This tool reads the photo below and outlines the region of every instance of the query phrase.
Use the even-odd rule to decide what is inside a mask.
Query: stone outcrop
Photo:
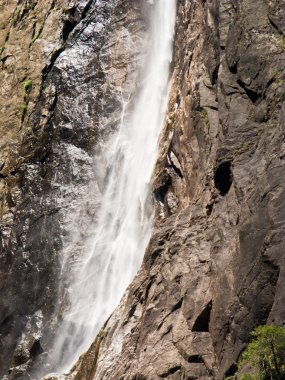
[[[283,0],[180,0],[178,6],[172,84],[167,117],[160,144],[160,152],[153,178],[153,193],[156,211],[154,231],[140,271],[88,352],[82,356],[67,378],[79,380],[222,379],[235,373],[237,361],[249,340],[249,334],[255,326],[267,323],[285,324],[284,279],[285,153],[284,109],[285,103],[285,7]],[[129,93],[135,73],[134,66],[127,66],[143,48],[141,40],[145,26],[141,16],[141,1],[108,0],[95,2],[51,2],[50,7],[40,1],[28,2],[28,11],[15,2],[3,2],[3,21],[0,32],[10,30],[1,57],[5,80],[1,90],[6,107],[1,122],[0,190],[2,198],[1,215],[1,319],[0,377],[12,366],[9,377],[23,379],[34,357],[40,358],[48,335],[43,327],[54,313],[54,299],[58,296],[61,305],[63,295],[58,288],[60,273],[60,253],[65,243],[78,237],[67,236],[75,212],[85,212],[86,194],[91,186],[96,189],[93,204],[86,208],[95,210],[100,194],[98,180],[93,173],[92,154],[104,147],[104,141],[116,121],[121,105],[119,95],[121,86]],[[122,47],[113,51],[111,41],[119,35]],[[20,39],[21,30],[30,30],[30,34]],[[19,63],[19,70],[15,73],[13,60]],[[88,235],[88,228],[81,226],[84,236]],[[21,115],[14,113],[22,105]],[[134,42],[124,45],[124,38]]]
[[[36,358],[41,368],[45,362],[46,353],[61,314],[66,306],[65,287],[70,282],[68,266],[72,264],[63,260],[69,255],[73,260],[80,252],[88,234],[100,196],[99,165],[107,164],[94,159],[120,118],[122,103],[134,93],[138,66],[142,64],[145,43],[147,3],[143,8],[139,0],[77,1],[1,1],[1,126],[0,179],[1,206],[0,211],[0,278],[0,377],[26,379]],[[68,269],[61,268],[63,261]]]
[[[93,378],[97,380],[196,379],[222,379],[235,373],[237,361],[249,340],[249,334],[255,326],[265,323],[284,324],[284,218],[285,214],[284,195],[285,174],[284,165],[284,95],[285,89],[284,74],[284,6],[282,1],[185,1],[179,1],[175,47],[175,57],[170,104],[165,128],[161,141],[160,154],[154,175],[153,189],[157,213],[154,231],[140,271],[126,293],[119,307],[112,316],[87,354],[81,358],[73,373],[79,378],[82,368],[88,368],[92,357]]]

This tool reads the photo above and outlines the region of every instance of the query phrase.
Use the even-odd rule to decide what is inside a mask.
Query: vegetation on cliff
[[[244,374],[241,379],[244,380],[285,380],[285,328],[278,326],[259,326],[252,332],[253,340],[249,345],[242,358],[241,366],[248,365],[256,369],[257,373],[252,375],[248,374]]]
[[[278,326],[260,326],[255,328],[251,334],[253,338],[243,355],[239,365],[240,370],[248,370],[250,367],[250,373],[246,372],[241,375],[240,380],[285,380],[285,328]],[[237,374],[229,377],[225,380],[232,380],[237,378]]]

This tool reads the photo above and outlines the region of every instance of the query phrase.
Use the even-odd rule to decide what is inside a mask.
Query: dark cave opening
[[[231,163],[230,161],[226,161],[219,164],[215,171],[214,178],[215,186],[219,191],[222,196],[225,196],[229,191],[231,187],[232,183],[232,172]]]
[[[164,184],[163,184],[158,188],[154,191],[154,195],[156,200],[163,203],[168,190],[172,183],[171,178],[168,178]]]
[[[62,37],[64,41],[66,41],[69,35],[73,30],[77,23],[76,22],[76,21],[65,20],[63,27],[62,33]]]
[[[192,331],[195,332],[209,332],[209,325],[211,312],[212,306],[212,302],[210,301],[201,313],[197,318],[193,326]]]
[[[199,355],[191,355],[190,357],[189,355],[188,362],[191,363],[204,363],[204,362],[201,356]]]
[[[31,357],[35,357],[39,355],[44,352],[42,348],[39,340],[36,340],[33,344],[29,351],[30,351],[30,353]]]

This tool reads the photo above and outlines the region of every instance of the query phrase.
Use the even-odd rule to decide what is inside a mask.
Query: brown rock
[[[284,123],[282,112],[284,105],[284,94],[282,61],[284,53],[279,44],[280,34],[268,18],[267,1],[250,2],[210,1],[187,2],[179,2],[173,81],[167,121],[161,144],[160,154],[154,176],[154,193],[157,201],[164,203],[162,209],[158,202],[155,229],[140,272],[126,293],[120,305],[101,332],[104,336],[99,348],[94,380],[137,379],[220,379],[234,374],[239,357],[249,340],[249,334],[255,326],[268,322],[284,324],[284,190],[284,161],[279,155],[284,137]],[[276,20],[280,15],[275,6]],[[271,7],[270,19],[274,18]]]
[[[285,324],[284,224],[285,216],[284,124],[285,89],[284,62],[284,1],[183,0],[178,2],[177,24],[171,93],[166,121],[161,140],[160,153],[153,177],[153,188],[156,212],[154,231],[140,271],[91,347],[79,360],[66,379],[124,380],[187,379],[222,379],[235,373],[236,365],[254,327],[264,323]],[[5,40],[6,31],[10,30],[2,55],[3,82],[0,104],[4,104],[1,126],[2,134],[0,160],[5,163],[0,173],[1,211],[1,272],[0,299],[5,301],[1,307],[1,349],[0,359],[1,377],[13,365],[9,378],[24,379],[34,359],[27,350],[40,338],[43,347],[50,336],[41,327],[28,329],[36,317],[44,324],[53,316],[59,280],[58,254],[62,247],[62,236],[68,233],[66,219],[89,190],[94,143],[97,151],[117,119],[119,111],[118,91],[122,86],[129,92],[135,69],[127,70],[126,61],[134,61],[143,46],[133,45],[134,50],[126,51],[124,43],[124,32],[144,34],[145,23],[138,16],[141,2],[113,0],[99,4],[95,16],[102,17],[104,26],[97,38],[84,27],[96,21],[91,11],[76,3],[58,2],[59,6],[51,10],[42,1],[35,2],[35,8],[26,10],[15,2],[4,2],[1,24],[1,41]],[[16,110],[23,101],[23,84],[32,78],[32,90],[26,96],[28,119],[19,117]],[[73,41],[83,48],[86,40],[93,42],[83,66]],[[110,43],[119,34],[122,54],[113,51]],[[87,112],[82,112],[82,107],[87,101],[93,103]],[[141,28],[133,30],[128,20],[135,21]],[[61,308],[65,307],[65,297],[60,293]],[[93,178],[92,186],[99,192],[97,180]],[[56,322],[53,318],[49,327],[52,331]],[[39,354],[35,362],[40,363],[43,355]],[[21,341],[20,334],[26,334],[28,338]],[[120,12],[128,15],[122,22]],[[96,198],[90,209],[96,210]],[[63,191],[64,202],[58,200]],[[93,60],[100,52],[100,61]],[[20,34],[21,27],[28,32]]]

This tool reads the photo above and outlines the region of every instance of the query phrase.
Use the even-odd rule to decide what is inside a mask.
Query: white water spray
[[[109,163],[105,170],[106,183],[90,249],[86,253],[79,257],[80,265],[75,267],[74,282],[69,290],[70,298],[70,308],[58,332],[58,336],[53,349],[61,365],[56,371],[67,371],[78,358],[89,346],[103,324],[118,304],[124,292],[138,270],[151,233],[152,219],[152,207],[149,195],[151,177],[157,155],[158,140],[167,105],[169,70],[172,54],[172,47],[176,13],[176,0],[153,0],[152,5],[151,42],[141,90],[134,102],[134,108],[129,116],[125,116],[126,104],[123,108],[119,128],[109,143],[109,147],[98,160]]]

